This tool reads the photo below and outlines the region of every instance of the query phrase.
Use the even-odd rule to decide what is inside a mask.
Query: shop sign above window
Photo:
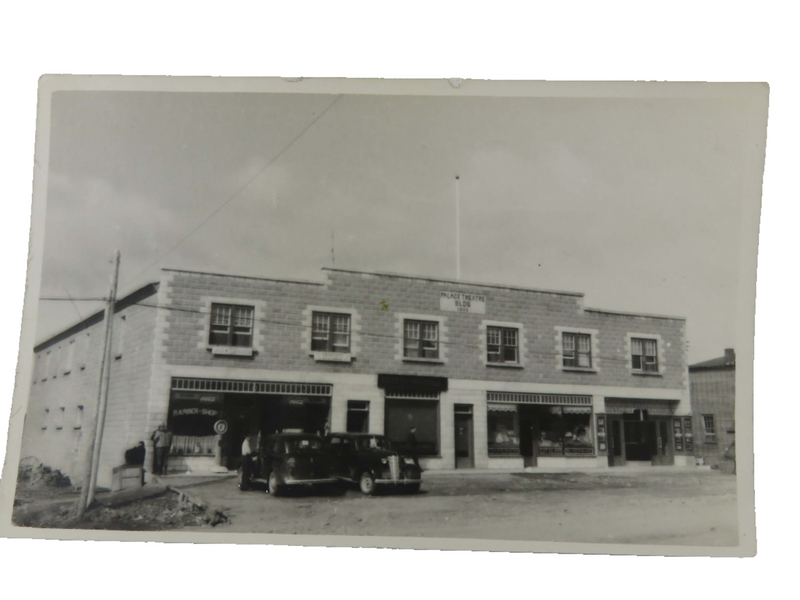
[[[486,295],[469,294],[460,292],[454,292],[442,291],[440,294],[440,310],[444,311],[481,314],[485,314],[486,310]]]

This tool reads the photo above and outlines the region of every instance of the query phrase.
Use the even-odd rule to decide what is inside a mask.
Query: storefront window
[[[200,394],[177,392],[171,400],[168,428],[172,434],[171,453],[177,454],[209,455],[215,452],[217,440],[214,430],[214,424],[220,417],[221,406],[219,397],[211,394],[204,395]]]
[[[519,427],[519,415],[516,404],[495,404],[489,403],[487,407],[488,443],[488,452],[490,456],[520,455]]]
[[[539,426],[538,455],[543,456],[577,456],[594,454],[594,444],[591,425],[591,407],[553,406],[539,414]]]
[[[387,398],[385,410],[385,435],[390,441],[392,447],[402,453],[410,453],[412,448],[411,429],[415,428],[416,449],[418,456],[437,456],[439,452],[439,402],[435,400],[419,400],[391,399]]]

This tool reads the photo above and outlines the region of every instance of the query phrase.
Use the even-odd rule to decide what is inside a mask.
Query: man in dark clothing
[[[126,465],[145,465],[146,449],[144,442],[140,441],[137,446],[136,446],[125,451],[125,461]]]
[[[418,429],[414,426],[410,429],[407,441],[410,453],[416,467],[422,470],[419,463],[418,456],[417,444],[416,431]]]
[[[165,424],[161,424],[156,431],[152,434],[151,439],[154,444],[155,452],[153,470],[154,474],[163,475],[167,475],[167,459],[170,448],[172,436],[171,432],[167,431]]]

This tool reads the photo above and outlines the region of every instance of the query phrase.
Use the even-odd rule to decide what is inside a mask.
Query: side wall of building
[[[80,485],[86,468],[86,461],[91,443],[92,425],[97,404],[100,364],[103,342],[103,325],[99,323],[36,353],[34,357],[35,366],[25,421],[22,446],[22,458],[34,457],[53,469],[59,469],[70,477],[74,485]]]
[[[691,394],[693,411],[693,424],[696,437],[696,456],[702,459],[704,464],[718,468],[725,473],[733,473],[735,466],[735,448],[730,448],[735,438],[733,431],[735,426],[735,368],[718,368],[717,369],[697,370],[690,371]],[[704,415],[712,416],[714,425],[714,436],[707,435],[704,426]]]
[[[111,379],[98,477],[98,484],[106,487],[110,486],[113,468],[123,464],[125,450],[134,446],[140,441],[144,441],[148,447],[147,465],[152,455],[151,443],[146,434],[148,430],[147,425],[151,370],[157,309],[139,304],[129,307],[115,315],[112,349]],[[155,304],[152,298],[142,304]]]

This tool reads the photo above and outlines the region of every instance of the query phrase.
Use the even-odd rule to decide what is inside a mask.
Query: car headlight
[[[405,458],[403,462],[407,465],[413,465],[414,463],[413,459],[409,458]]]
[[[388,464],[388,459],[384,457],[384,458],[381,459],[381,463],[385,465]]]
[[[289,469],[293,469],[295,467],[296,461],[294,457],[291,457],[286,460],[286,464]]]

